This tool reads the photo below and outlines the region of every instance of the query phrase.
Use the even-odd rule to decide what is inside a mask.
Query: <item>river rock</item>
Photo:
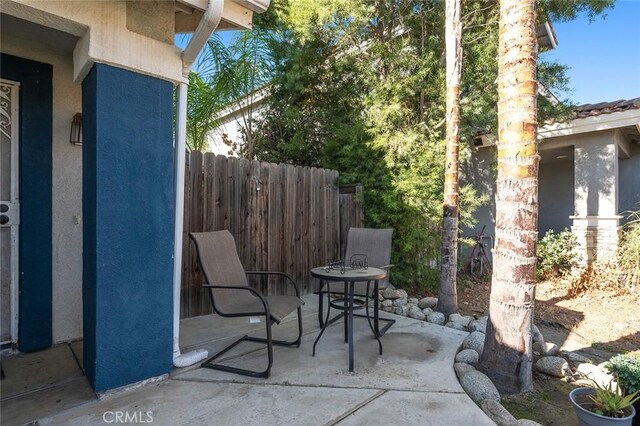
[[[428,308],[432,308],[432,309],[436,307],[438,300],[437,298],[433,297],[424,297],[418,301],[418,306],[422,309]]]
[[[550,342],[533,342],[533,351],[537,354],[543,356],[554,356],[559,354],[559,350],[558,346]]]
[[[443,325],[445,322],[445,315],[439,312],[434,312],[427,314],[427,321],[438,325]]]
[[[483,400],[489,400],[500,401],[500,396],[498,391],[490,379],[482,373],[478,371],[470,371],[463,375],[460,381],[461,386],[473,401],[477,403]]]
[[[576,372],[584,378],[591,380],[595,382],[602,387],[607,386],[614,380],[614,376],[607,373],[600,367],[596,365],[588,363],[581,363],[576,367]]]
[[[425,316],[429,314],[434,312],[433,309],[429,308],[424,308],[423,310],[422,308],[422,312],[426,315]]]
[[[479,354],[475,351],[471,349],[466,349],[461,351],[456,355],[455,360],[456,363],[466,363],[471,365],[475,367],[478,363],[479,359]]]
[[[559,349],[557,345],[553,343],[549,342],[545,342],[545,355],[550,356],[555,356],[559,354]]]
[[[413,305],[408,308],[408,316],[415,319],[420,320],[425,320],[426,316],[418,306],[414,305]]]
[[[408,302],[409,304],[413,304],[418,305],[419,301],[417,298],[408,298]]]
[[[405,300],[408,296],[407,292],[401,289],[395,289],[387,287],[383,292],[383,297],[386,299],[390,299],[394,300],[396,299],[405,298]]]
[[[455,313],[450,315],[449,316],[448,321],[450,322],[454,322],[462,324],[466,328],[473,319],[472,317],[468,316],[463,316],[459,314]]]
[[[395,311],[395,307],[391,306],[383,306],[382,309],[383,311],[393,313]]]
[[[480,401],[479,405],[483,412],[492,420],[499,426],[514,426],[518,424],[517,419],[504,407],[497,401],[492,399],[487,399]]]
[[[405,305],[401,305],[403,306],[395,306],[393,312],[394,314],[403,316],[407,316],[408,312],[408,307]]]
[[[519,419],[517,423],[518,426],[542,426],[541,424],[532,420],[528,419]]]
[[[465,374],[470,371],[475,371],[475,369],[472,365],[462,362],[455,362],[454,365],[454,369],[459,380],[464,374]]]
[[[538,342],[542,344],[540,345],[544,345],[544,338],[538,327],[536,325],[532,325],[532,338],[533,342]]]
[[[555,377],[564,377],[572,374],[568,364],[564,358],[553,356],[547,356],[539,359],[536,363],[536,369],[541,372]]]
[[[473,349],[481,356],[483,352],[485,338],[485,334],[478,331],[476,331],[469,334],[464,340],[462,344],[462,349]]]
[[[407,305],[407,298],[400,298],[393,300],[393,306],[402,306]]]
[[[466,328],[462,323],[458,322],[452,322],[450,321],[445,324],[446,328],[447,327],[462,331],[466,331]]]
[[[392,306],[393,305],[393,301],[388,299],[381,301],[381,306],[386,307]]]
[[[563,352],[563,354],[566,358],[569,361],[576,364],[587,363],[592,363],[591,359],[580,354],[576,352]]]
[[[484,322],[480,320],[472,320],[469,324],[468,328],[469,328],[471,332],[475,331],[483,333],[486,333],[486,322]]]

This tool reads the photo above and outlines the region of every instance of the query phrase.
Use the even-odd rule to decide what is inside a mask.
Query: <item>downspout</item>
[[[185,367],[203,360],[208,357],[208,351],[201,349],[181,354],[179,343],[182,258],[184,211],[185,162],[186,142],[187,100],[188,82],[179,83],[177,98],[177,112],[175,134],[174,170],[175,194],[174,242],[173,307],[173,363],[175,367]],[[208,39],[218,26],[223,10],[224,0],[209,0],[207,8],[197,28],[182,55],[183,75],[187,82],[190,68]]]

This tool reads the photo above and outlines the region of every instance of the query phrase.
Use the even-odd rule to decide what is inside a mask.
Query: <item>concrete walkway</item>
[[[384,354],[378,356],[377,345],[365,319],[355,320],[355,372],[348,372],[348,357],[341,321],[328,328],[318,346],[316,357],[311,357],[311,349],[318,330],[315,297],[309,296],[303,310],[304,337],[301,348],[275,347],[272,376],[265,380],[194,367],[174,371],[167,381],[123,392],[102,400],[88,403],[40,420],[42,425],[97,425],[115,421],[115,415],[137,417],[137,422],[164,425],[333,425],[378,424],[401,425],[416,423],[431,425],[489,425],[493,424],[462,390],[453,370],[453,358],[467,333],[397,316],[397,322],[382,339]],[[182,321],[182,344],[184,349],[205,348],[211,351],[224,347],[236,336],[264,329],[262,324],[250,324],[247,318],[226,319],[211,315]],[[266,365],[266,351],[256,344],[243,343],[225,358],[225,363],[239,367],[263,369]],[[278,326],[274,326],[275,338],[295,337],[296,325],[293,316]]]

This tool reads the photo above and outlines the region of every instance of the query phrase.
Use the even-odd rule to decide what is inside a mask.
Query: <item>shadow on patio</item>
[[[301,348],[274,347],[274,363],[270,379],[252,378],[196,366],[174,370],[168,380],[85,404],[40,420],[38,424],[104,424],[103,415],[121,412],[147,419],[151,416],[154,424],[191,424],[258,425],[291,424],[402,424],[417,422],[425,424],[493,424],[467,396],[460,386],[453,370],[453,358],[467,333],[402,317],[396,317],[397,322],[382,339],[384,352],[381,357],[365,319],[355,320],[355,371],[349,374],[347,347],[344,343],[341,321],[329,327],[318,344],[316,356],[311,357],[311,348],[319,330],[317,322],[317,296],[309,295],[303,308],[304,335]],[[181,339],[183,350],[205,348],[211,352],[221,349],[238,336],[247,333],[263,334],[264,324],[250,324],[247,318],[221,319],[215,314],[182,320]],[[246,368],[262,368],[266,363],[266,348],[250,343],[244,343],[222,358],[230,365]],[[274,338],[289,338],[296,333],[296,321],[292,316],[274,328]]]

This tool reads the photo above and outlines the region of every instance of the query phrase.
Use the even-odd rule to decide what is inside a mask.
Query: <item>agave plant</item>
[[[588,395],[594,406],[590,411],[602,416],[615,418],[626,417],[625,409],[626,409],[640,399],[639,391],[625,395],[619,386],[614,387],[613,380],[608,384],[603,386],[592,379],[592,384],[594,391],[594,395]]]

